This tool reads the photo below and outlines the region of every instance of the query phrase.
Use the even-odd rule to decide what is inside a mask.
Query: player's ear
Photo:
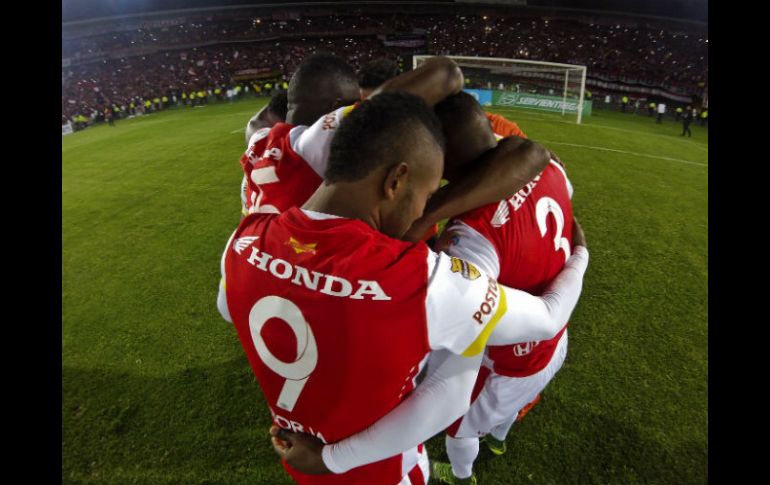
[[[409,166],[404,162],[399,162],[391,167],[386,173],[386,176],[383,183],[383,193],[386,200],[393,200],[398,197],[401,191],[405,189],[409,173]]]

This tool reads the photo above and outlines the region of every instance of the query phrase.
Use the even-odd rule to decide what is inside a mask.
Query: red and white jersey
[[[226,246],[222,259],[224,303],[220,302],[220,312],[234,324],[277,426],[314,435],[327,442],[335,442],[368,428],[406,398],[431,349],[447,349],[456,354],[476,355],[482,351],[492,330],[506,312],[505,293],[499,285],[466,261],[430,251],[424,243],[410,244],[387,237],[360,221],[335,217],[291,207],[281,215],[253,213],[244,218]],[[399,455],[336,475],[307,476],[285,467],[299,484],[398,484],[406,475],[412,476],[424,451],[421,445]]]
[[[322,182],[327,165],[331,141],[341,120],[356,106],[352,105],[335,110],[324,116],[311,126],[277,123],[271,128],[263,128],[256,131],[249,141],[247,150],[240,160],[247,182],[245,197],[245,208],[247,213],[283,213],[291,207],[298,207],[306,202]]]
[[[573,217],[571,203],[572,187],[561,165],[552,160],[545,170],[510,199],[487,205],[457,217],[448,226],[446,237],[450,238],[449,254],[477,264],[484,271],[504,285],[534,294],[541,294],[545,288],[562,269],[571,252]],[[566,326],[553,339],[506,346],[489,346],[484,361],[499,374],[514,377],[524,377],[537,373],[547,365]]]

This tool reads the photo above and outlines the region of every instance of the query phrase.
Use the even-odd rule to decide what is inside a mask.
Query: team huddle
[[[299,484],[426,484],[430,475],[446,483],[476,483],[473,467],[481,437],[495,454],[505,453],[505,439],[515,421],[521,419],[563,364],[567,350],[567,322],[579,299],[589,258],[584,236],[571,211],[572,186],[561,161],[541,145],[529,140],[514,122],[486,113],[474,98],[463,91],[463,73],[453,61],[438,56],[401,75],[384,68],[382,78],[361,80],[344,60],[324,53],[307,57],[295,71],[285,98],[276,97],[249,121],[246,134],[247,148],[240,161],[244,171],[242,198],[244,218],[226,244],[221,261],[222,277],[217,304],[222,317],[233,323],[272,415],[272,443],[289,475]],[[429,463],[423,442],[446,430],[446,448],[451,464]],[[444,232],[438,235],[437,222],[448,219]]]

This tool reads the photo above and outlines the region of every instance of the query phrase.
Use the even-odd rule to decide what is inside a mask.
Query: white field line
[[[605,147],[576,144],[543,140],[539,141],[546,146],[550,144],[557,145],[561,145],[581,148],[627,154],[631,155],[664,160],[680,163],[707,167],[709,164],[662,156],[615,149]]]

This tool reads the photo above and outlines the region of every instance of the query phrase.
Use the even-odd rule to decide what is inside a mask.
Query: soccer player
[[[541,294],[563,267],[571,244],[585,246],[579,226],[573,226],[570,200],[571,188],[561,165],[552,161],[536,179],[510,199],[490,204],[453,219],[438,243],[440,248],[448,249],[450,255],[473,263],[500,277],[505,284]],[[488,347],[484,359],[484,366],[473,391],[474,402],[467,414],[453,425],[447,438],[447,451],[453,466],[434,462],[434,475],[450,483],[475,483],[471,467],[478,451],[478,435],[492,432],[501,438],[487,443],[499,453],[505,451],[504,438],[522,408],[535,398],[564,362],[567,343],[566,328],[562,328],[553,338],[503,347]],[[280,433],[282,437],[295,444],[292,451],[274,440],[276,451],[301,467],[314,466],[321,460],[327,468],[340,472],[369,463],[384,452],[406,449],[416,429],[422,431],[421,439],[427,439],[431,421],[445,404],[462,398],[458,377],[447,374],[428,378],[430,389],[423,389],[424,383],[417,388],[418,395],[410,398],[370,430],[323,448],[297,434]],[[455,180],[471,161],[496,151],[499,137],[492,132],[480,105],[467,93],[458,93],[435,106],[447,141],[444,177]],[[555,250],[554,236],[558,233],[560,250]]]
[[[274,95],[266,105],[257,113],[251,118],[247,124],[245,132],[246,136],[245,140],[248,147],[249,141],[256,131],[262,128],[270,128],[280,122],[285,122],[288,109],[288,96],[286,91],[280,91]]]
[[[284,122],[286,120],[288,99],[286,91],[280,91],[271,98],[268,104],[250,119],[245,129],[247,147],[248,149],[249,141],[256,131],[263,128],[272,128],[275,124]],[[248,195],[248,180],[246,175],[244,174],[241,185],[242,216],[245,217],[248,213],[247,205]]]
[[[325,54],[315,54],[304,59],[291,78],[288,93],[288,110],[285,123],[278,123],[271,129],[264,128],[256,131],[250,139],[247,151],[241,158],[241,164],[248,179],[247,204],[248,212],[279,213],[303,204],[322,182],[323,172],[331,140],[341,119],[353,109],[360,96],[355,71],[341,58]],[[434,63],[419,72],[413,71],[396,82],[396,86],[411,90],[433,105],[448,95],[458,91],[454,84],[463,79],[459,70],[451,70],[453,64],[442,60]]]
[[[505,285],[538,295],[558,275],[572,252],[572,187],[561,164],[551,161],[544,171],[523,189],[509,199],[485,206],[453,219],[448,225],[437,246],[453,256],[472,262]],[[539,395],[563,364],[567,350],[567,325],[552,338],[502,347],[492,346],[487,348],[470,409],[467,414],[450,427],[445,440],[451,466],[434,462],[434,474],[447,483],[475,483],[471,467],[479,451],[479,436],[484,436],[491,451],[497,455],[506,452],[505,439],[511,427],[528,404],[539,399]],[[451,131],[457,129],[457,114],[473,111],[475,115],[462,117],[464,121],[483,120],[484,114],[477,102],[470,96],[457,95],[438,105],[436,111],[442,120],[447,141],[447,166],[454,170],[461,169],[464,161],[473,159],[473,151],[483,153],[496,143],[492,131],[476,139],[476,145],[470,147]],[[453,157],[459,143],[471,151],[465,159]],[[456,120],[448,124],[444,120]]]
[[[341,103],[345,96],[337,94],[340,82],[345,85],[345,95],[352,95],[351,83],[357,85],[352,69],[338,57],[314,55],[304,60],[293,76],[288,94],[287,123],[278,123],[271,129],[258,129],[251,138],[249,147],[240,160],[247,178],[247,212],[279,213],[302,205],[322,182],[331,142],[341,120],[354,109],[355,105],[343,106],[322,117],[310,126],[292,124],[296,122],[302,123],[330,105]],[[426,229],[442,219],[511,195],[521,188],[539,172],[548,161],[539,156],[539,148],[526,142],[519,151],[529,153],[530,157],[518,156],[510,160],[503,157],[495,157],[475,166],[473,172],[466,174],[462,182],[445,187],[436,195],[426,215],[433,219],[421,219],[426,225]],[[436,57],[428,60],[418,68],[391,79],[377,89],[371,96],[384,92],[401,90],[418,95],[431,107],[445,98],[460,91],[463,81],[462,73],[454,62],[446,58]],[[328,90],[318,89],[322,85],[330,86]],[[419,239],[426,231],[414,238]],[[459,192],[463,197],[454,197]]]
[[[443,169],[443,138],[438,120],[422,101],[405,93],[386,93],[365,101],[341,122],[331,146],[325,181],[301,209],[294,207],[279,215],[254,213],[245,218],[228,242],[221,262],[224,281],[217,307],[225,319],[233,322],[276,422],[282,428],[311,434],[326,442],[334,442],[367,428],[398,405],[415,386],[415,380],[432,350],[467,356],[470,361],[460,370],[473,378],[480,362],[477,358],[487,343],[502,345],[551,338],[564,326],[579,296],[588,256],[586,249],[577,248],[563,272],[540,298],[501,286],[472,264],[431,252],[424,243],[411,244],[393,239],[402,237],[439,185]],[[336,475],[308,476],[284,465],[298,483],[350,483],[373,484],[426,483],[428,472],[424,447],[416,441],[409,450],[387,453],[377,462]],[[443,407],[452,411],[437,423],[446,426],[467,408],[471,385],[467,393]]]
[[[377,88],[390,79],[395,77],[399,74],[397,65],[393,60],[384,57],[375,59],[364,64],[359,70],[357,75],[360,89],[360,95],[362,100],[368,98]]]
[[[416,242],[422,240],[433,243],[438,232],[438,222],[458,213],[475,207],[473,200],[474,196],[479,195],[487,197],[486,192],[495,181],[507,180],[508,172],[502,173],[495,171],[484,173],[482,169],[475,173],[465,174],[464,185],[458,186],[458,180],[454,180],[455,185],[441,189],[427,206],[422,217],[416,221],[408,233],[404,236],[404,240]],[[369,62],[360,69],[358,75],[359,85],[361,89],[361,98],[365,99],[370,96],[388,81],[398,76],[398,68],[394,62],[386,58],[380,58]],[[504,137],[515,136],[527,138],[515,122],[510,121],[498,114],[486,113],[494,132]],[[449,199],[455,202],[455,206],[446,206]],[[478,199],[480,205],[491,199]],[[496,167],[486,167],[492,170]]]

